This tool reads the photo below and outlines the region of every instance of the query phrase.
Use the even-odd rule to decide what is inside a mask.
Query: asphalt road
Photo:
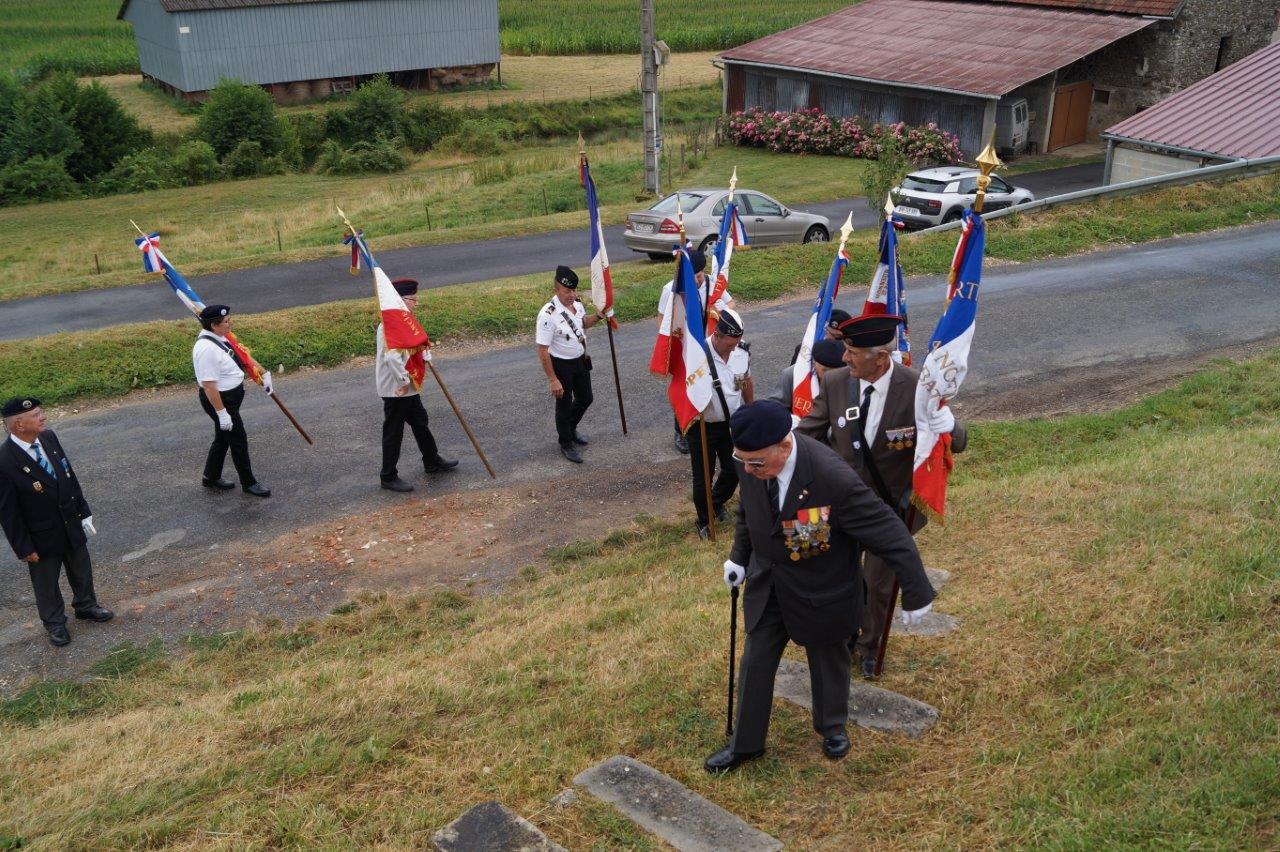
[[[106,603],[136,595],[134,584],[163,588],[167,573],[227,541],[268,539],[303,525],[358,512],[393,511],[401,498],[378,488],[381,414],[369,365],[278,376],[276,386],[317,442],[308,449],[263,394],[251,389],[244,411],[257,474],[276,494],[267,500],[203,490],[197,482],[212,426],[197,405],[194,391],[130,399],[114,407],[51,421],[78,468],[100,532],[92,543],[101,596]],[[1280,222],[1255,227],[1180,239],[1038,264],[992,269],[985,278],[971,373],[963,395],[971,399],[1098,367],[1158,362],[1280,335]],[[501,484],[542,482],[583,472],[558,456],[552,420],[552,404],[530,343],[451,357],[446,346],[435,360],[499,474]],[[654,331],[649,322],[624,325],[616,336],[631,435],[621,437],[602,334],[593,331],[596,401],[581,429],[596,440],[585,451],[588,467],[625,466],[673,460],[669,411],[660,382],[646,372]],[[753,368],[761,388],[772,388],[806,322],[809,298],[745,311]],[[487,488],[491,483],[435,387],[428,389],[426,403],[443,453],[463,460],[456,473],[423,477],[407,441],[401,475],[428,493]],[[0,645],[30,640],[31,590],[24,571],[0,571]],[[916,341],[926,337],[942,308],[942,280],[909,281]],[[843,306],[856,311],[863,290],[849,286]],[[157,552],[170,558],[139,558]]]
[[[380,253],[379,260],[387,269],[415,277],[426,287],[431,288],[551,270],[561,263],[583,266],[587,259],[584,231],[572,230],[484,241],[414,247]],[[0,340],[13,340],[61,332],[164,319],[181,319],[189,315],[166,287],[155,282],[0,303]],[[352,279],[345,254],[336,247],[334,258],[234,271],[190,279],[193,286],[207,302],[230,304],[243,314],[359,297],[367,293],[367,278]],[[1016,176],[1010,180],[1033,191],[1039,197],[1096,186],[1102,178],[1102,164],[1093,163]],[[797,205],[796,209],[827,216],[837,229],[851,210],[856,228],[875,227],[878,220],[863,198],[858,197],[829,202]],[[622,225],[606,229],[606,246],[613,264],[644,258],[624,246]]]

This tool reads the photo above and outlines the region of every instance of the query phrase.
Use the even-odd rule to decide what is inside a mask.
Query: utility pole
[[[643,103],[643,121],[645,164],[645,193],[656,196],[660,193],[658,122],[657,100],[658,96],[657,66],[654,48],[655,44],[655,19],[654,0],[640,0],[641,14],[641,44],[642,64],[641,91]]]

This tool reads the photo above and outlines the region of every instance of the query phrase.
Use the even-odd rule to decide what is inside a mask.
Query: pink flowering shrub
[[[958,137],[931,123],[921,127],[911,127],[902,122],[886,125],[875,124],[868,127],[858,116],[834,119],[816,108],[786,113],[777,111],[771,112],[756,107],[725,116],[724,123],[726,139],[739,146],[758,147],[778,152],[825,154],[872,159],[880,157],[884,137],[892,135],[913,165],[958,163],[962,158]]]

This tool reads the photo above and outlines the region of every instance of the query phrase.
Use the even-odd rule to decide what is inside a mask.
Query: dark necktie
[[[780,515],[779,498],[779,484],[777,478],[773,478],[766,481],[766,488],[770,506],[771,516],[776,519]]]
[[[858,442],[860,453],[869,453],[872,436],[867,436],[865,432],[871,397],[874,391],[874,385],[868,384],[863,394],[856,423],[856,438]]]

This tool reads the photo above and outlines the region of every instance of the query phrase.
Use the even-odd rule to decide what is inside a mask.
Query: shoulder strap
[[[581,330],[574,323],[569,315],[565,310],[561,309],[560,313],[576,336],[578,340],[583,347],[585,354],[586,348],[586,343],[585,338]]]
[[[228,344],[209,333],[203,332],[197,338],[202,339],[209,340],[229,355],[236,366],[243,371],[247,371],[245,366],[241,361],[232,347]]]
[[[729,409],[727,402],[715,364],[713,352],[710,344],[706,344],[705,347],[709,367],[713,382],[713,387],[721,404],[726,423],[732,414]]]

